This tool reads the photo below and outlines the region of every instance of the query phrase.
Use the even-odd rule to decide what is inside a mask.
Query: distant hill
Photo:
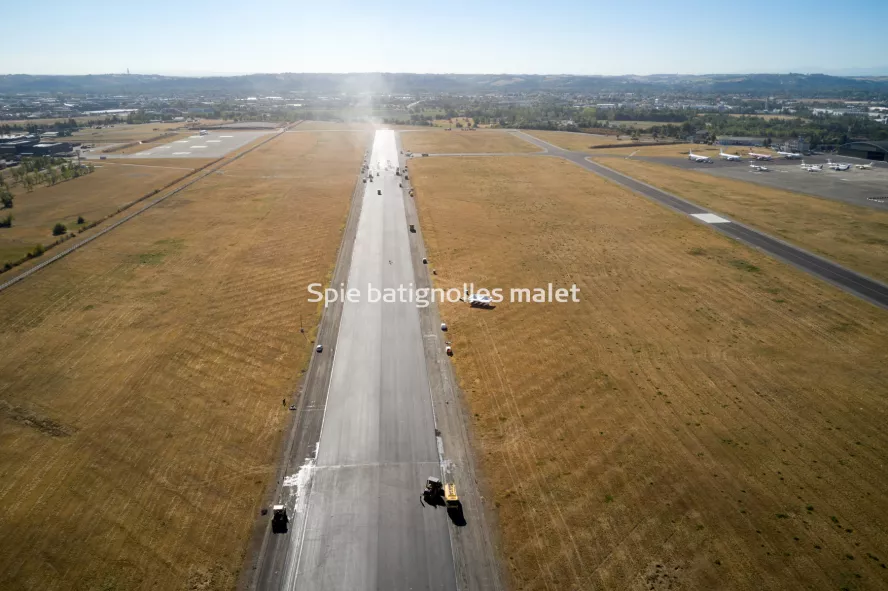
[[[540,91],[574,93],[618,92],[693,92],[703,94],[748,94],[754,96],[809,97],[888,96],[888,77],[845,77],[811,74],[679,75],[626,76],[512,75],[354,74],[313,74],[283,73],[279,74],[257,74],[241,76],[189,77],[114,74],[75,76],[0,75],[0,94],[31,93],[56,93],[118,95],[161,94],[200,95],[277,95],[289,92],[333,93],[344,92],[384,92],[410,94],[427,93],[516,93]]]

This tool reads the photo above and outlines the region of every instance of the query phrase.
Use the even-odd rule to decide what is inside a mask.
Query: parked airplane
[[[754,164],[750,164],[750,166],[754,171],[759,172],[765,172],[770,170],[767,167],[759,165]]]
[[[778,151],[779,155],[786,159],[799,159],[803,158],[801,153],[790,152]]]
[[[873,168],[873,164],[872,163],[864,165],[860,164],[856,165],[856,168],[862,170],[869,170]]]
[[[726,160],[731,161],[740,161],[742,160],[740,156],[732,154],[729,154],[722,151],[720,151],[720,157]]]
[[[701,155],[696,155],[689,151],[689,160],[699,163],[713,163],[713,161],[710,157]]]
[[[851,165],[847,163],[834,163],[828,158],[828,167],[833,170],[840,171],[845,171],[850,169]]]
[[[771,161],[773,157],[769,154],[761,154],[750,151],[748,155],[756,160],[761,161]]]
[[[799,167],[808,172],[817,172],[822,171],[824,165],[808,165],[803,160]]]

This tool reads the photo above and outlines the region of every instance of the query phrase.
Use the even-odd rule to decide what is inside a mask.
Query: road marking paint
[[[184,152],[176,152],[172,154],[174,155],[186,155],[192,153],[188,151]]]
[[[227,135],[221,135],[220,138],[232,138],[235,136]]]
[[[207,143],[219,143],[222,141],[220,140],[207,140]]]
[[[190,143],[186,140],[178,140],[173,143]]]
[[[730,223],[730,221],[719,216],[711,213],[703,213],[701,214],[691,214],[691,216],[696,218],[707,223],[713,224],[722,223]]]
[[[190,146],[191,149],[203,149],[208,147],[205,145],[193,145],[195,146]]]

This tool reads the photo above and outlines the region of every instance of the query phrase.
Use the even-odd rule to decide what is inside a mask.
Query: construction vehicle
[[[286,533],[288,530],[288,524],[289,520],[286,508],[284,505],[273,505],[272,529],[273,533]]]
[[[378,195],[381,195],[382,194],[380,189],[379,191],[378,189]]]
[[[415,233],[416,231],[414,223],[409,225],[409,230],[411,233]]]
[[[400,168],[396,168],[396,176],[400,176],[401,175]]]
[[[438,505],[443,504],[448,511],[461,511],[461,505],[456,491],[455,484],[451,483],[442,484],[441,480],[435,477],[428,477],[423,495],[425,501],[432,505]]]

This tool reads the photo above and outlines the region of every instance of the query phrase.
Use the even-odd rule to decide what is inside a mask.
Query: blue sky
[[[368,0],[152,0],[147,2],[83,0],[6,3],[2,10],[3,32],[0,36],[0,73],[67,74],[123,72],[185,75],[267,72],[371,72],[570,74],[619,74],[777,72],[888,73],[888,55],[883,51],[888,5],[884,0],[673,1],[517,0],[454,0],[447,2]],[[860,50],[846,50],[860,42]]]

